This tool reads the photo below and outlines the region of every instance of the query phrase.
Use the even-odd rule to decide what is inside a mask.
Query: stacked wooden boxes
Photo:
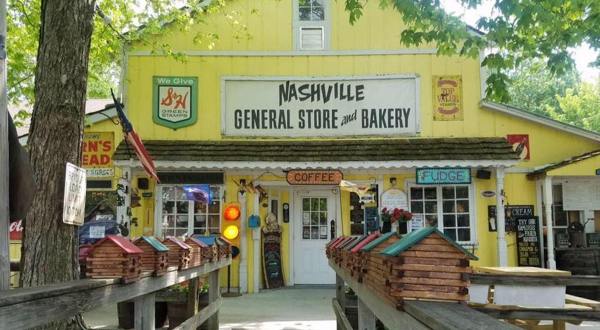
[[[89,253],[86,262],[86,273],[87,277],[96,279],[119,278],[125,283],[129,283],[139,279],[141,272],[140,261],[143,251],[127,239],[123,237],[114,235],[109,235],[97,242],[93,247]]]
[[[216,240],[214,236],[209,236],[193,235],[194,238],[204,243],[207,247],[202,249],[203,259],[208,260],[211,262],[216,262],[218,259],[219,254],[218,251],[218,247],[216,243]]]
[[[385,258],[379,253],[400,240],[400,236],[395,232],[389,232],[375,239],[361,249],[362,252],[366,252],[361,266],[360,265],[363,275],[362,282],[371,289],[390,301],[393,301],[386,289],[387,280],[390,272],[388,267],[386,267]]]
[[[165,273],[168,267],[168,253],[169,249],[157,239],[155,237],[147,236],[143,236],[136,239],[133,243],[144,252],[141,256],[140,263],[142,272],[142,276],[147,276],[151,275],[155,276],[159,276]]]
[[[168,263],[169,269],[176,269],[181,270],[185,269],[189,267],[191,247],[182,241],[175,237],[169,236],[164,239],[162,243],[169,249],[168,254]]]
[[[351,272],[351,276],[355,278],[360,282],[362,281],[364,264],[363,261],[366,258],[365,253],[367,252],[362,252],[361,249],[374,240],[378,238],[381,234],[377,231],[370,234],[355,245],[350,251]]]
[[[394,299],[397,306],[401,306],[404,300],[409,299],[463,302],[468,301],[469,274],[473,271],[469,266],[470,260],[476,260],[477,258],[454,241],[433,227],[427,227],[410,233],[396,243],[381,251],[381,255],[385,258],[388,266],[388,276],[386,285],[388,289],[386,293]]]
[[[202,254],[202,250],[209,247],[201,241],[193,237],[189,237],[184,241],[190,248],[190,260],[189,267],[197,267],[202,265],[204,260]]]

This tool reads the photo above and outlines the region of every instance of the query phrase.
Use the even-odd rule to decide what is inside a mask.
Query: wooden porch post
[[[552,177],[546,175],[544,179],[543,187],[544,209],[546,221],[547,234],[546,235],[548,268],[552,269],[556,269],[556,264],[554,252],[554,243],[553,226],[552,205],[553,201],[552,186]]]
[[[358,330],[369,330],[376,329],[376,317],[366,304],[363,303],[362,299],[358,296]]]
[[[134,309],[135,329],[155,330],[155,293],[151,293],[149,294],[138,297],[134,300]]]
[[[220,297],[219,271],[220,270],[215,270],[209,274],[209,278],[208,279],[209,283],[209,287],[208,296],[209,304],[217,301]],[[219,324],[218,309],[206,322],[208,330],[219,330]]]
[[[499,166],[496,170],[496,209],[497,231],[497,236],[498,262],[499,266],[503,267],[507,267],[507,246],[505,234],[505,219],[504,196],[504,168]]]

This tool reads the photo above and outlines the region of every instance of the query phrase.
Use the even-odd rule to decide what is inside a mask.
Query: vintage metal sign
[[[462,100],[462,81],[461,76],[433,76],[433,92],[434,120],[439,121],[458,121],[463,120],[464,114]]]
[[[303,78],[299,77],[287,78],[274,77],[270,78],[232,77],[223,79],[222,88],[222,134],[229,136],[300,137],[318,137],[376,135],[416,135],[419,131],[419,79],[414,75],[400,76],[354,77]]]
[[[292,170],[287,173],[287,182],[291,185],[339,185],[343,177],[342,171],[336,170]]]
[[[156,124],[175,129],[192,125],[197,121],[198,87],[198,79],[195,77],[159,77],[155,76],[153,79],[153,120]]]
[[[88,177],[99,177],[110,178],[114,177],[114,170],[112,158],[114,150],[114,132],[86,132],[83,137],[82,158],[82,166],[86,169]]]
[[[63,222],[67,224],[81,226],[84,221],[86,190],[86,170],[82,168],[78,167],[68,162],[66,165],[65,181],[63,207]]]
[[[416,171],[416,180],[417,184],[471,184],[471,172],[469,168],[417,168]]]

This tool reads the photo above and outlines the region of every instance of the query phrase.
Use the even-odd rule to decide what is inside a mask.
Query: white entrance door
[[[325,253],[325,245],[331,238],[331,227],[333,219],[334,226],[338,227],[335,195],[330,191],[316,191],[296,192],[294,204],[293,230],[294,244],[293,250],[294,256],[294,280],[295,284],[335,284],[335,272],[329,267]]]

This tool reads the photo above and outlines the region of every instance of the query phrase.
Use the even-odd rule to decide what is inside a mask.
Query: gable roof
[[[591,140],[600,142],[600,133],[593,132],[573,125],[568,124],[540,115],[515,107],[486,100],[482,100],[480,103],[480,107],[490,110],[510,115],[511,116],[527,120],[549,127],[565,132],[586,138]]]
[[[560,168],[592,158],[600,155],[600,149],[588,152],[568,158],[560,162],[550,164],[534,170],[532,173],[527,174],[528,178],[534,178],[553,170]]]
[[[187,250],[191,249],[191,247],[184,242],[175,237],[171,236],[167,236],[163,241],[164,242],[169,241],[175,244],[181,248]]]
[[[208,246],[212,246],[216,244],[216,240],[214,236],[207,236],[197,235],[193,235],[192,237],[204,243],[204,244]]]
[[[370,234],[363,240],[356,245],[351,250],[352,253],[356,253],[360,251],[362,248],[375,239],[381,235],[379,231],[377,231]]]
[[[113,243],[126,252],[130,254],[139,254],[143,253],[143,251],[126,238],[121,236],[113,235],[108,235],[98,242],[94,244],[94,248],[102,244],[107,241],[109,241]]]
[[[401,253],[409,249],[431,235],[436,234],[442,238],[468,257],[469,259],[474,260],[479,260],[476,256],[462,247],[452,239],[447,236],[434,227],[427,227],[414,231],[413,231],[405,236],[397,242],[383,250],[380,254],[387,256],[396,256]]]
[[[376,239],[375,239],[361,249],[361,251],[368,252],[370,251],[380,244],[388,239],[393,236],[400,237],[400,236],[397,232],[393,231],[392,231],[382,235]]]
[[[168,247],[166,246],[153,236],[144,236],[140,237],[134,241],[134,244],[141,240],[142,240],[149,244],[155,250],[159,252],[165,252],[169,251]]]
[[[185,241],[186,244],[190,245],[190,243],[192,243],[197,245],[201,247],[208,247],[208,245],[201,241],[193,237],[188,237]]]

